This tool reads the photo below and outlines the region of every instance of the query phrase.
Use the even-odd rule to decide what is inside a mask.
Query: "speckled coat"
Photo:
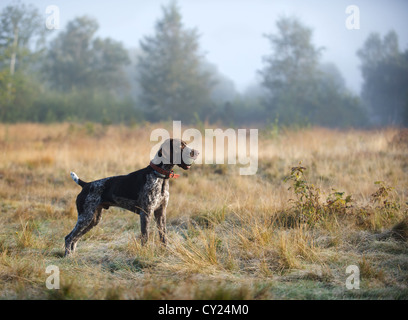
[[[148,233],[149,223],[153,215],[155,219],[159,232],[160,238],[164,245],[167,243],[166,234],[166,209],[169,199],[169,182],[168,178],[154,170],[150,165],[145,168],[126,175],[109,177],[87,183],[78,178],[75,173],[71,173],[71,178],[83,188],[77,197],[76,203],[78,212],[78,221],[74,228],[65,238],[65,255],[69,255],[75,251],[78,240],[86,233],[100,222],[102,209],[107,209],[111,206],[120,207],[139,214],[141,223],[142,244],[145,244],[148,239]],[[189,149],[182,140],[171,139],[171,149],[177,146],[182,154],[184,148],[190,152],[194,159],[198,154],[197,150]],[[159,163],[158,167],[169,172],[172,170],[175,164],[169,164]],[[179,166],[186,170],[189,168],[181,159]],[[156,155],[157,157],[162,155],[162,147]],[[171,150],[169,154],[173,154]]]

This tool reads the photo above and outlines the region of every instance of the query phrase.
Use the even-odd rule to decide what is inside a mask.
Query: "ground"
[[[127,126],[107,126],[87,123],[46,125],[32,124],[0,125],[0,297],[4,299],[336,299],[408,299],[408,245],[406,239],[389,232],[395,224],[407,220],[408,144],[398,129],[344,131],[315,128],[292,130],[280,128],[265,128],[259,131],[259,158],[257,175],[239,176],[239,166],[195,164],[188,172],[177,169],[182,177],[171,181],[167,220],[169,243],[165,249],[160,244],[154,222],[151,227],[151,240],[147,246],[141,247],[139,217],[134,213],[116,208],[103,211],[102,222],[79,241],[76,255],[64,259],[64,238],[76,223],[75,199],[81,188],[71,180],[69,172],[73,170],[85,181],[131,172],[149,165],[150,150],[157,142],[150,142],[150,132],[157,127],[171,128],[168,123]],[[60,273],[60,289],[47,289],[46,280],[54,273],[46,273],[47,266],[57,266]],[[356,266],[360,272],[358,289],[347,289],[347,279],[354,274],[346,272],[348,266]]]

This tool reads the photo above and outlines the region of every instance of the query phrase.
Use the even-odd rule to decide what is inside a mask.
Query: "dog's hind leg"
[[[88,211],[79,214],[77,223],[74,228],[65,238],[65,256],[75,252],[76,247],[78,240],[100,222],[101,216],[102,206],[97,206],[94,210],[88,209]]]

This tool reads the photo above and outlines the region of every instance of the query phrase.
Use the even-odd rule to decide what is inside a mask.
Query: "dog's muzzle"
[[[199,154],[200,153],[196,150],[186,147],[185,147],[183,151],[183,160],[181,166],[183,169],[188,170],[197,158]]]

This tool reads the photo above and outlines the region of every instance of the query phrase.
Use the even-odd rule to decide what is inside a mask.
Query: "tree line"
[[[378,33],[372,33],[357,53],[361,61],[361,70],[364,82],[361,95],[354,94],[346,87],[344,79],[334,63],[321,63],[322,48],[313,44],[311,29],[294,18],[280,18],[277,22],[277,33],[265,34],[265,41],[269,41],[272,51],[263,57],[263,68],[257,72],[261,83],[240,94],[235,90],[233,82],[218,71],[216,66],[207,61],[200,46],[198,30],[184,27],[181,11],[175,1],[162,8],[162,16],[156,21],[154,33],[141,39],[137,50],[128,50],[117,40],[95,36],[99,27],[97,20],[85,16],[74,18],[53,40],[47,41],[49,33],[36,6],[19,3],[5,7],[0,14],[0,122],[34,121],[39,122],[74,121],[93,121],[105,123],[176,120],[192,123],[198,121],[219,122],[227,125],[276,123],[295,126],[314,125],[333,127],[361,127],[373,125],[386,126],[408,126],[408,50],[402,51],[399,46],[397,34],[392,30],[382,38]]]

